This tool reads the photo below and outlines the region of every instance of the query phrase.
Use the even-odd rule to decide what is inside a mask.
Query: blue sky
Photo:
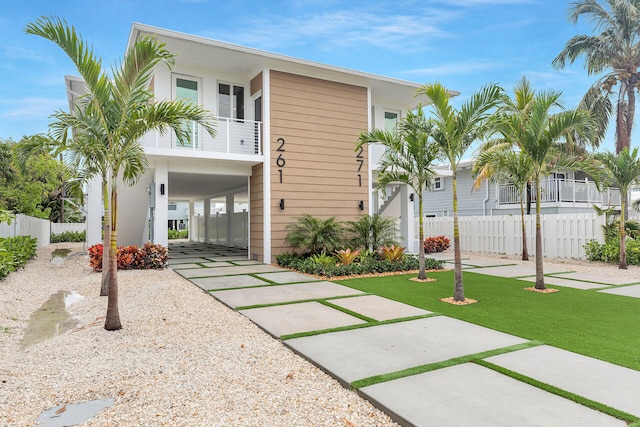
[[[537,89],[562,90],[564,106],[574,108],[595,78],[587,75],[581,63],[556,71],[550,63],[571,36],[592,31],[588,22],[570,23],[567,19],[568,0],[415,0],[386,1],[288,0],[276,1],[158,0],[154,1],[122,0],[101,1],[0,0],[0,51],[3,59],[0,63],[0,138],[19,140],[22,136],[46,131],[50,114],[57,108],[67,109],[64,75],[77,75],[74,66],[59,48],[49,41],[24,33],[24,26],[43,15],[63,17],[78,30],[108,67],[123,56],[132,22],[138,22],[319,62],[422,83],[439,81],[451,89],[462,92],[459,102],[488,82],[498,83],[508,90],[525,74]],[[614,150],[613,137],[611,131],[602,149]]]

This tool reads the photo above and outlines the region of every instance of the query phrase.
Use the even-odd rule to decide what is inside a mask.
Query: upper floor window
[[[432,189],[434,191],[444,190],[444,185],[443,178],[441,177],[435,177],[433,182]]]
[[[175,78],[175,99],[186,101],[195,104],[199,104],[199,81],[177,76]],[[183,125],[184,129],[189,133],[189,140],[184,143],[183,147],[197,147],[199,138],[199,129],[195,121]]]
[[[227,117],[241,120],[245,119],[244,96],[244,87],[229,84],[219,83],[218,88],[218,113],[220,117]]]
[[[385,127],[384,129],[389,132],[393,132],[398,122],[399,116],[399,112],[385,111],[384,114],[384,121]]]

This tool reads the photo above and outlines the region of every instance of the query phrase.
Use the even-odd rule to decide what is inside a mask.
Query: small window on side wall
[[[444,189],[444,181],[442,177],[436,177],[434,179],[432,187],[432,191],[439,191]]]

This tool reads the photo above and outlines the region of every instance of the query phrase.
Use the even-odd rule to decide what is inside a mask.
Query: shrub
[[[306,214],[295,218],[295,222],[287,225],[288,234],[285,239],[293,248],[300,249],[303,253],[312,255],[324,252],[333,252],[341,243],[342,225],[333,217],[323,220]]]
[[[380,249],[380,253],[383,259],[389,261],[396,261],[400,260],[404,256],[404,252],[405,248],[400,246],[390,245],[392,246],[382,246]]]
[[[57,234],[51,234],[50,241],[51,243],[70,242],[84,242],[86,239],[86,231],[67,231]]]
[[[30,259],[35,258],[37,247],[37,239],[27,236],[18,236],[11,238],[0,238],[0,280],[2,279],[25,264]]]
[[[330,265],[335,263],[335,258],[331,255],[324,252],[321,252],[323,253],[313,255],[310,257],[313,262],[319,265],[324,266]]]
[[[344,265],[348,265],[352,264],[359,255],[361,251],[357,250],[351,251],[351,249],[347,249],[345,250],[340,250],[335,252],[335,256],[340,264]]]
[[[187,239],[188,237],[188,230],[179,230],[169,229],[168,232],[168,238],[169,240],[182,239]]]
[[[119,247],[117,253],[117,264],[119,270],[138,269],[161,269],[166,267],[168,259],[168,249],[161,245],[148,242],[141,249],[134,246],[127,246]],[[102,244],[97,244],[88,248],[90,259],[90,266],[95,271],[102,271],[102,260],[103,248]]]
[[[404,254],[399,260],[393,261],[381,259],[377,256],[360,256],[359,259],[348,265],[340,264],[333,262],[316,262],[313,257],[307,257],[291,253],[287,253],[276,256],[277,263],[281,266],[289,268],[308,274],[312,274],[327,277],[331,277],[357,275],[377,273],[410,271],[418,269],[418,261],[415,256]],[[445,262],[428,258],[425,260],[427,269],[442,269]]]
[[[438,236],[434,237],[429,237],[424,240],[424,250],[426,254],[441,252],[447,250],[450,246],[450,239],[444,236]]]
[[[395,237],[398,231],[397,230],[395,218],[381,216],[377,214],[371,215],[363,215],[356,221],[350,221],[346,222],[346,232],[350,247],[359,248],[365,250],[375,250],[381,246],[397,244]]]

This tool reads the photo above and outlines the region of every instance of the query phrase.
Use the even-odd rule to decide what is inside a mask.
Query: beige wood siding
[[[264,219],[263,215],[264,211],[263,170],[263,165],[259,164],[252,167],[252,175],[250,178],[250,212],[249,216],[250,226],[250,257],[264,262]]]
[[[287,233],[286,227],[295,217],[305,213],[322,218],[335,217],[340,221],[355,219],[368,211],[368,161],[366,149],[362,153],[362,165],[358,171],[360,165],[354,149],[358,134],[368,126],[368,101],[366,88],[316,79],[287,73],[272,71],[270,75],[270,115],[271,123],[270,154],[271,170],[272,256],[290,250],[284,239]],[[278,155],[286,162],[283,167],[278,164]],[[279,137],[285,140],[283,151],[277,151],[282,143]],[[284,199],[285,209],[280,210],[280,199]],[[364,210],[359,209],[360,200],[364,202]],[[283,170],[281,184],[279,170]]]
[[[262,72],[261,72],[253,78],[250,83],[250,96],[252,96],[262,89]]]

